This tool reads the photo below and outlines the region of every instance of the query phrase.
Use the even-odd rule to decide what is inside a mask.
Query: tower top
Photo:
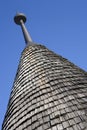
[[[25,24],[26,20],[26,16],[22,13],[17,13],[15,17],[14,18],[15,23],[19,25],[21,25],[21,21],[20,23],[21,19]]]
[[[24,37],[25,41],[27,45],[31,44],[32,40],[30,35],[26,28],[24,23],[26,22],[26,16],[22,13],[17,13],[15,17],[14,16],[14,21],[16,24],[21,26]]]

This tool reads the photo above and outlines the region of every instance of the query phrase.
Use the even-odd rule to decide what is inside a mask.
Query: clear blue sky
[[[14,80],[19,61],[21,52],[25,46],[25,44],[23,36],[21,30],[21,28],[14,23],[13,18],[17,11],[18,12],[22,12],[26,14],[27,18],[27,20],[26,25],[29,31],[34,42],[40,43],[44,45],[58,54],[59,54],[68,59],[75,64],[81,68],[82,68],[87,71],[87,19],[87,0],[1,0],[0,3],[0,47],[0,78],[0,128],[2,123],[6,109],[10,93]]]

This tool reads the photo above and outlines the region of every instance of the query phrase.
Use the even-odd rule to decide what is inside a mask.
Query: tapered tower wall
[[[26,47],[22,53],[19,65],[14,83],[10,97],[7,110],[4,121],[2,126],[2,130],[66,130],[87,130],[87,76],[86,72],[80,69],[79,68],[62,57],[54,53],[43,46],[41,45],[33,44],[31,45]]]

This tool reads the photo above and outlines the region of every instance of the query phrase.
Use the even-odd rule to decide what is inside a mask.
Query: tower
[[[9,101],[6,114],[3,122],[2,129],[3,130],[87,130],[87,73],[66,59],[61,56],[56,54],[48,49],[44,46],[33,43],[33,42],[24,24],[26,22],[26,18],[25,15],[21,14],[17,14],[14,19],[16,24],[20,24],[25,38],[26,46],[21,55],[21,56],[16,76],[14,82]]]

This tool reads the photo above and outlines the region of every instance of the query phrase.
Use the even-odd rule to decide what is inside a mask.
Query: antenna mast
[[[21,13],[17,13],[15,17],[14,16],[14,20],[16,24],[21,26],[24,37],[26,44],[30,44],[28,43],[32,42],[31,36],[30,36],[29,32],[28,32],[26,27],[25,24],[26,20],[26,16],[25,15]]]

